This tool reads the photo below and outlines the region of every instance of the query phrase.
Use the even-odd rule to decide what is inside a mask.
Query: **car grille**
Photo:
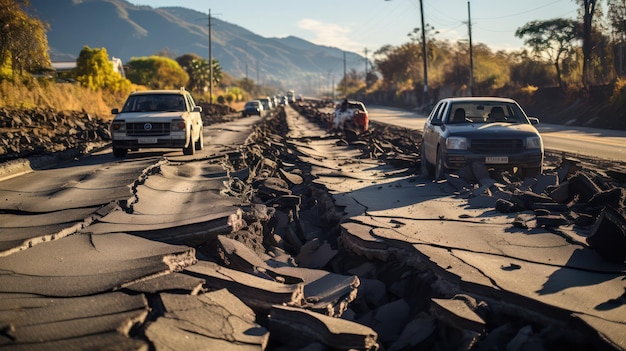
[[[153,123],[142,122],[138,123],[126,123],[127,133],[128,136],[160,136],[169,135],[170,131],[170,123]],[[145,128],[147,124],[150,124],[149,128]]]
[[[515,153],[522,152],[524,148],[523,141],[520,139],[473,139],[471,142],[470,150],[477,153],[505,154]]]

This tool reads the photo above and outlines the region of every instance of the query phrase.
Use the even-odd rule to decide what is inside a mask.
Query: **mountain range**
[[[83,47],[105,48],[110,56],[119,57],[124,63],[134,57],[148,56],[165,52],[174,58],[184,54],[193,53],[205,58],[209,58],[209,33],[211,38],[211,56],[220,62],[221,69],[236,78],[248,77],[260,84],[271,85],[287,89],[295,89],[304,93],[314,93],[330,85],[331,81],[338,84],[346,70],[364,70],[365,58],[358,54],[331,47],[318,45],[293,36],[282,38],[267,38],[256,34],[239,25],[233,24],[194,10],[181,7],[162,7],[138,6],[122,0],[31,0],[27,12],[49,25],[47,36],[52,61],[74,61]]]

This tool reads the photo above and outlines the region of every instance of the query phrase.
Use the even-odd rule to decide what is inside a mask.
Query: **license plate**
[[[485,163],[488,164],[508,164],[508,157],[506,156],[500,156],[494,157],[496,156],[492,156],[490,157],[486,157],[485,159]]]
[[[139,138],[138,141],[139,144],[153,144],[157,143],[157,138],[147,138],[143,137],[145,138]]]

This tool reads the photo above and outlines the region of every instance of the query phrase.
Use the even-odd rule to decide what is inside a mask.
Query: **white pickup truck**
[[[133,92],[128,97],[121,111],[116,108],[111,111],[115,116],[110,126],[113,152],[116,157],[125,157],[129,150],[136,150],[144,148],[181,148],[185,155],[193,155],[195,151],[203,149],[203,125],[201,115],[202,108],[196,105],[190,93],[183,89],[178,90],[153,90]]]

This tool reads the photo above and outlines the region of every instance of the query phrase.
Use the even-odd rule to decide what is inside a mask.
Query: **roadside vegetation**
[[[431,26],[426,25],[427,80],[424,79],[424,46],[420,27],[408,34],[408,42],[399,46],[387,45],[374,52],[373,59],[376,74],[351,71],[338,84],[339,94],[358,98],[375,103],[385,103],[408,107],[422,107],[425,112],[439,98],[452,96],[489,95],[514,97],[535,110],[552,116],[561,122],[577,114],[576,118],[597,121],[604,118],[612,118],[612,122],[602,126],[626,128],[626,20],[626,2],[619,0],[596,1],[590,0],[574,0],[580,5],[579,20],[557,18],[543,21],[532,21],[517,29],[515,35],[524,41],[525,47],[516,51],[495,51],[482,43],[474,43],[471,48],[468,40],[453,42],[437,39],[439,32]],[[426,81],[428,89],[427,100],[423,93]],[[570,110],[571,105],[579,106],[575,111]]]
[[[373,103],[422,108],[425,112],[442,96],[495,95],[515,97],[533,110],[557,116],[556,120],[563,122],[573,117],[567,107],[576,106],[576,112],[591,120],[602,119],[601,114],[610,114],[621,123],[610,127],[626,127],[626,21],[626,2],[618,0],[595,1],[589,0],[571,0],[580,3],[580,20],[558,19],[528,22],[514,33],[525,41],[525,47],[517,51],[495,51],[484,44],[476,43],[471,46],[467,40],[452,42],[437,39],[438,31],[428,24],[423,37],[420,27],[408,34],[408,42],[399,46],[387,45],[376,50],[372,58],[373,66],[366,72],[350,71],[341,79],[333,96],[347,96]],[[126,64],[125,77],[114,71],[105,48],[84,47],[78,55],[77,66],[73,71],[60,74],[51,69],[46,35],[47,25],[27,15],[23,8],[28,5],[28,0],[0,0],[0,59],[0,107],[46,107],[62,110],[82,110],[108,116],[111,107],[119,107],[131,90],[187,88],[201,102],[234,106],[253,97],[273,95],[281,91],[279,87],[259,86],[251,78],[236,79],[223,71],[217,59],[211,62],[194,54],[186,54],[176,57],[166,50],[147,57],[134,57]],[[423,46],[426,46],[427,81],[424,76]],[[423,94],[426,86],[429,94]]]

